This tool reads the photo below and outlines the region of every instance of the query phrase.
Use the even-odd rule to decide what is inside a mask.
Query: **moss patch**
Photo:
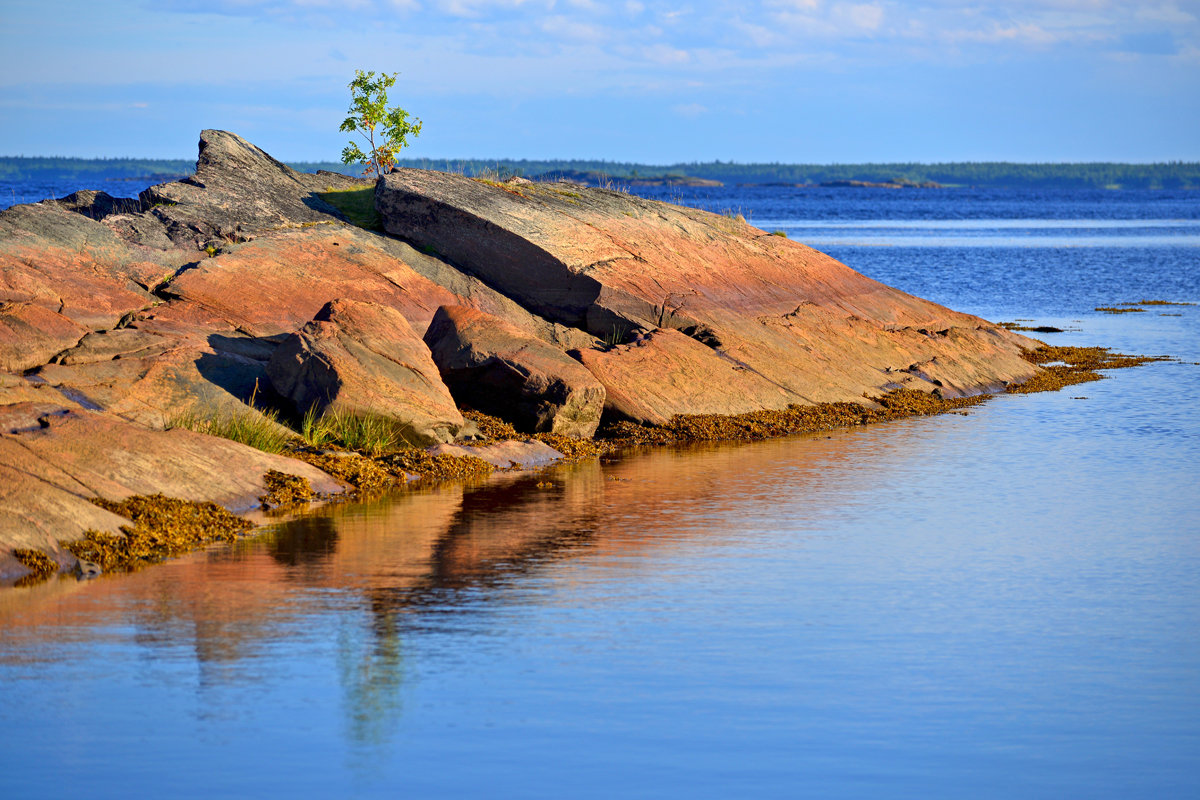
[[[338,209],[351,224],[372,231],[383,231],[382,221],[375,207],[375,190],[374,186],[359,188],[328,191],[317,195],[323,200]]]
[[[120,502],[93,498],[92,503],[134,521],[134,527],[122,526],[122,535],[87,530],[82,539],[64,543],[64,547],[80,559],[94,562],[107,571],[132,569],[192,550],[216,541],[231,541],[253,527],[252,523],[211,502],[193,502],[157,494],[146,496],[134,496]]]
[[[294,504],[311,500],[315,494],[308,479],[301,476],[292,475],[275,470],[271,470],[264,474],[263,479],[268,491],[258,499],[266,508]]]

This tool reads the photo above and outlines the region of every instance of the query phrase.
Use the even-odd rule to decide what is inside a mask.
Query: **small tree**
[[[376,75],[375,71],[356,70],[355,79],[348,85],[352,92],[352,101],[347,117],[340,127],[342,132],[358,132],[370,146],[365,154],[353,140],[342,152],[342,162],[348,164],[355,162],[365,164],[364,176],[381,176],[394,165],[396,153],[408,144],[408,137],[418,137],[422,126],[421,120],[415,118],[410,122],[408,112],[400,108],[387,108],[387,90],[395,84],[397,73]]]

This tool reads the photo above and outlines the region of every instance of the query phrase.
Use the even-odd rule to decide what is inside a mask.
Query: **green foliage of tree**
[[[370,177],[379,177],[394,165],[396,153],[408,144],[408,138],[418,136],[423,125],[419,119],[409,119],[409,112],[399,107],[387,108],[387,92],[395,83],[397,73],[376,75],[374,71],[355,70],[355,79],[348,85],[353,95],[347,117],[340,127],[341,132],[358,132],[368,145],[368,151],[364,153],[353,139],[342,153],[342,164],[359,163],[367,165],[363,174]]]

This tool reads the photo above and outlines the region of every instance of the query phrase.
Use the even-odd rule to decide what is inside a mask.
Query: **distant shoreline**
[[[999,162],[848,164],[742,164],[722,161],[657,165],[591,160],[431,159],[403,159],[398,166],[424,168],[476,176],[504,178],[515,175],[540,180],[564,179],[590,185],[715,187],[733,185],[791,187],[874,187],[1060,189],[1200,189],[1200,161],[1141,164],[1097,162],[1087,163],[1028,164]],[[21,156],[0,158],[0,183],[44,180],[123,181],[162,177],[163,183],[193,173],[196,162],[183,159],[95,159]],[[323,170],[355,175],[358,169],[335,162],[289,162],[289,166],[304,172]]]

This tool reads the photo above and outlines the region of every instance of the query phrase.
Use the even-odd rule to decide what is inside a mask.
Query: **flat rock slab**
[[[27,403],[0,407],[0,541],[0,552],[7,553],[16,547],[57,548],[56,542],[77,539],[89,528],[114,532],[127,521],[99,509],[87,501],[94,496],[117,501],[130,496],[159,493],[192,501],[212,501],[238,514],[259,507],[259,497],[267,492],[262,476],[271,469],[307,478],[315,491],[333,495],[346,489],[335,479],[302,461],[262,452],[235,442],[179,429],[156,431],[103,414],[45,404]],[[6,555],[0,562],[0,574],[5,574],[14,562]]]
[[[550,432],[590,439],[599,425],[605,398],[604,386],[583,366],[559,349],[524,333],[501,319],[468,307],[444,306],[438,310],[424,337],[442,377],[457,401],[480,411],[508,420],[519,430],[527,432]]]
[[[115,327],[122,317],[156,302],[149,290],[173,273],[195,255],[165,252],[128,243],[98,221],[64,209],[51,201],[34,205],[16,206],[0,212],[0,301],[34,303],[61,314],[94,331]]]
[[[543,442],[531,439],[526,441],[510,440],[482,446],[471,446],[448,444],[442,444],[426,449],[434,455],[473,456],[484,460],[501,469],[532,469],[547,466],[564,458],[563,454]]]

